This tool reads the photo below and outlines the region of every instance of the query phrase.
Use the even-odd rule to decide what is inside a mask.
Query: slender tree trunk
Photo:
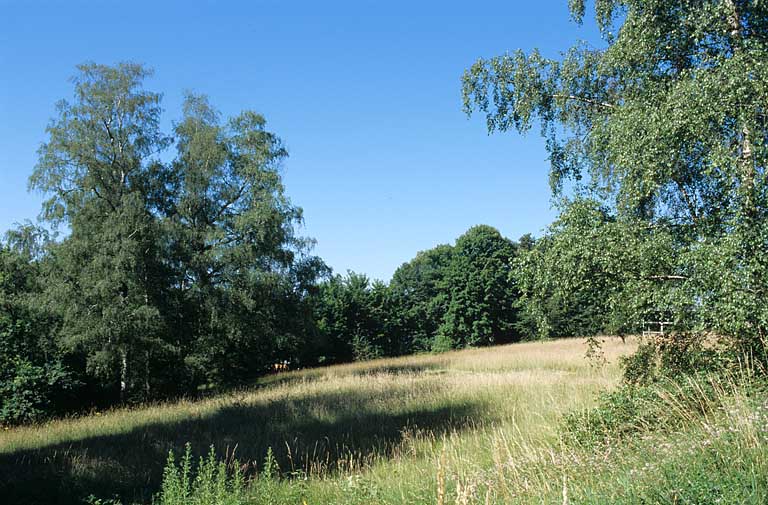
[[[123,403],[126,401],[128,382],[128,360],[127,351],[125,348],[121,348],[120,353],[121,366],[120,373],[120,402]]]
[[[751,303],[753,307],[763,303],[765,279],[760,270],[754,263],[761,258],[761,242],[757,232],[758,226],[757,170],[755,163],[753,148],[753,135],[749,121],[750,115],[758,111],[737,110],[736,114],[740,136],[737,157],[737,162],[740,192],[738,233],[741,247],[741,267],[745,269],[748,284],[747,288],[752,295]],[[728,20],[734,55],[741,54],[744,41],[743,23],[737,0],[724,0],[728,10]],[[753,329],[746,335],[740,335],[747,339],[746,346],[765,345],[763,338],[766,326],[755,315],[753,310],[749,318]]]
[[[145,360],[145,382],[144,386],[145,392],[145,399],[149,399],[150,395],[150,352],[147,350]]]
[[[754,164],[751,138],[748,126],[744,125],[742,128],[742,137],[740,158],[739,160],[741,176],[741,183],[743,194],[743,212],[745,217],[749,220],[757,216],[756,201],[756,170]]]
[[[754,165],[752,141],[750,127],[745,119],[739,118],[740,124],[739,128],[741,137],[738,148],[738,174],[741,192],[741,213],[746,222],[746,226],[751,226],[750,221],[757,216],[756,201],[756,170]],[[727,10],[727,20],[734,54],[740,54],[744,37],[743,30],[743,25],[737,0],[724,0]]]

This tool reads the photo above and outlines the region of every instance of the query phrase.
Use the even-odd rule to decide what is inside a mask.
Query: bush
[[[622,387],[615,391],[601,394],[598,401],[598,405],[594,408],[567,414],[564,420],[564,428],[567,435],[581,445],[592,445],[627,436],[643,430],[660,415],[659,408],[659,399],[652,387],[628,385]]]
[[[662,380],[675,379],[705,373],[719,373],[728,368],[728,361],[722,352],[707,343],[707,336],[699,333],[675,333],[644,341],[639,346],[635,353],[622,359],[622,364],[624,368],[624,381],[633,384],[648,384]]]
[[[8,359],[0,361],[4,366],[4,370],[0,371],[0,424],[12,425],[37,421],[49,416],[53,410],[53,400],[76,385],[76,381],[72,379],[68,371],[59,363],[47,363],[42,366],[33,363],[24,357],[13,356]]]
[[[708,413],[716,409],[722,392],[719,383],[726,380],[723,375],[699,375],[683,376],[673,379],[659,379],[653,384],[640,384],[627,382],[614,391],[600,394],[597,407],[567,414],[564,419],[564,430],[568,437],[579,444],[589,446],[627,438],[638,433],[662,430],[674,430],[683,425],[686,421]]]

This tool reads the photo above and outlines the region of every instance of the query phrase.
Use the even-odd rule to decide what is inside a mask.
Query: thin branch
[[[653,275],[645,277],[648,280],[687,280],[688,278],[687,276],[677,275]]]
[[[100,199],[108,203],[112,210],[116,212],[116,208],[114,204],[108,199],[102,196],[96,187],[97,186],[93,186],[92,189],[96,196]]]
[[[607,102],[603,102],[584,97],[573,95],[557,94],[553,94],[551,98],[558,98],[570,100],[574,100],[586,103],[592,105],[598,106],[611,109],[615,108],[615,105]]]
[[[674,179],[674,181],[677,185],[689,210],[693,224],[696,226],[698,225],[699,218],[696,206],[690,194],[687,190],[684,184],[678,179]]]
[[[237,192],[235,196],[224,203],[219,209],[213,218],[210,224],[215,224],[218,220],[228,208],[239,200],[240,200],[248,185],[248,182],[244,182],[240,187]]]

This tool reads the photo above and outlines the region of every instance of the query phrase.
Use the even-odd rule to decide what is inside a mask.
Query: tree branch
[[[615,105],[607,102],[603,102],[584,97],[581,97],[576,95],[554,94],[553,93],[552,98],[558,99],[559,98],[569,100],[574,100],[601,107],[610,109],[615,108]]]
[[[677,275],[653,275],[645,277],[648,280],[687,280],[688,278],[687,276]]]
[[[244,182],[240,187],[237,192],[235,196],[224,203],[219,209],[213,218],[210,224],[215,224],[218,220],[228,208],[239,200],[243,194],[248,185],[248,182]]]

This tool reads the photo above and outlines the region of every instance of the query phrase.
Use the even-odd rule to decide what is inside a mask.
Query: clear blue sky
[[[26,184],[56,100],[73,96],[69,79],[80,62],[114,63],[127,60],[145,63],[156,71],[146,88],[163,92],[166,128],[178,115],[184,90],[205,93],[226,116],[248,108],[264,113],[271,129],[283,138],[291,154],[284,167],[284,179],[290,199],[305,210],[304,234],[317,239],[316,251],[337,273],[352,269],[387,281],[396,268],[418,251],[452,241],[473,224],[490,224],[512,239],[528,232],[538,234],[554,218],[547,183],[548,158],[537,133],[487,135],[481,116],[468,120],[461,110],[460,77],[464,69],[480,56],[491,56],[519,48],[538,48],[553,57],[579,39],[599,42],[594,25],[578,26],[568,19],[567,0],[446,2],[442,1],[207,1],[66,1],[0,0],[0,231],[38,215],[41,195],[27,193]]]

